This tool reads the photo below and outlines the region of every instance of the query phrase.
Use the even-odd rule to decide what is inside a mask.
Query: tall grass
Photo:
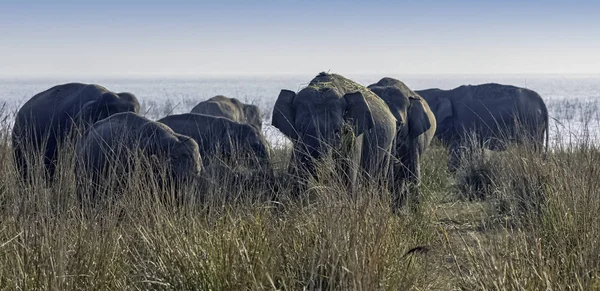
[[[600,239],[600,186],[600,150],[596,145],[589,143],[555,148],[544,158],[528,147],[514,147],[503,153],[495,153],[486,161],[478,161],[464,166],[485,170],[488,176],[485,192],[489,200],[485,214],[476,230],[457,233],[453,235],[444,230],[442,234],[447,237],[447,247],[452,250],[461,249],[462,253],[457,259],[462,268],[454,267],[453,274],[460,277],[458,286],[468,290],[486,289],[520,290],[595,290],[600,288],[600,247],[597,243]]]
[[[10,289],[197,289],[201,290],[276,289],[353,289],[358,290],[391,289],[429,284],[430,277],[425,276],[428,261],[417,254],[405,255],[411,248],[429,244],[434,235],[433,228],[421,217],[399,217],[391,214],[389,199],[367,186],[362,187],[356,196],[349,196],[344,185],[333,180],[321,185],[311,184],[309,188],[310,199],[294,198],[285,179],[287,149],[276,149],[275,163],[280,181],[265,184],[262,177],[237,175],[226,169],[207,169],[204,182],[190,186],[184,195],[195,197],[183,205],[164,204],[165,189],[160,187],[155,177],[141,170],[127,175],[110,175],[109,179],[125,179],[127,183],[106,183],[120,186],[108,200],[106,207],[89,214],[79,208],[77,181],[72,147],[66,145],[59,158],[55,182],[47,186],[41,176],[27,184],[19,180],[12,158],[8,129],[6,125],[2,132],[0,190],[0,286]]]
[[[78,204],[72,151],[66,150],[61,157],[56,182],[49,186],[39,181],[27,185],[19,181],[12,158],[8,121],[0,129],[0,221],[0,286],[4,289],[48,289],[57,290],[86,289],[303,290],[497,290],[591,290],[600,288],[598,279],[600,264],[600,198],[600,149],[591,143],[553,148],[544,158],[525,147],[511,147],[507,151],[466,159],[455,175],[447,173],[447,151],[435,142],[422,157],[421,204],[416,210],[392,214],[390,194],[366,181],[360,181],[356,195],[349,195],[347,185],[335,179],[309,182],[305,195],[294,196],[287,171],[290,148],[276,145],[273,160],[277,179],[271,182],[263,176],[242,175],[225,168],[207,168],[204,181],[190,186],[182,194],[192,198],[182,205],[164,204],[165,189],[158,186],[152,174],[133,172],[108,207],[94,215],[83,213]],[[485,173],[485,179],[467,178],[474,173]],[[326,162],[318,171],[331,172]],[[463,199],[467,193],[477,193],[473,199]]]

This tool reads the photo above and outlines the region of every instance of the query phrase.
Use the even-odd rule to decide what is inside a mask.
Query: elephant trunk
[[[172,150],[170,159],[172,168],[171,172],[172,178],[176,181],[185,183],[196,179],[200,175],[203,166],[202,161],[202,157],[200,156],[197,143],[193,139],[189,138],[179,144]]]

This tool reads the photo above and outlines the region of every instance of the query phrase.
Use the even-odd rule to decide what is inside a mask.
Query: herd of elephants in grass
[[[194,185],[206,170],[218,162],[234,168],[243,167],[268,181],[274,177],[282,177],[298,193],[304,192],[307,179],[319,179],[318,171],[323,160],[333,161],[334,171],[351,193],[359,181],[372,181],[390,193],[391,208],[395,211],[403,208],[407,201],[419,201],[420,161],[434,137],[439,139],[449,152],[448,171],[455,171],[460,165],[461,159],[475,146],[499,151],[511,144],[528,146],[542,154],[548,147],[548,111],[540,95],[529,89],[497,84],[465,85],[451,90],[431,89],[414,91],[399,80],[387,76],[376,83],[365,86],[337,74],[320,73],[298,92],[282,89],[272,110],[272,124],[293,143],[287,167],[278,170],[273,167],[273,150],[262,132],[263,123],[259,107],[220,95],[198,103],[189,113],[167,116],[157,120],[151,120],[139,114],[139,101],[133,93],[115,93],[97,84],[70,83],[57,85],[32,97],[18,110],[12,133],[12,142],[15,165],[24,184],[39,179],[48,185],[54,183],[58,174],[65,169],[75,171],[79,198],[87,197],[92,201],[101,193],[112,193],[120,184],[113,177],[127,178],[128,174],[142,167],[149,173],[155,173],[160,183],[172,187],[174,194],[184,185]],[[73,153],[72,168],[58,162],[66,151]]]

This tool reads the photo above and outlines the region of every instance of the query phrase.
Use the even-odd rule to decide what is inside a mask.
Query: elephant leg
[[[51,182],[55,176],[57,159],[57,149],[55,144],[48,144],[45,152],[44,163],[46,171],[46,181]]]
[[[420,190],[419,190],[421,174],[420,161],[420,148],[418,143],[418,139],[413,139],[409,144],[407,150],[407,154],[403,156],[402,162],[406,167],[406,174],[405,179],[407,182],[405,188],[407,192],[407,199],[411,207],[415,207],[417,205],[421,202]]]
[[[404,168],[404,165],[393,165],[398,169],[395,171],[396,176],[394,181],[392,182],[393,186],[392,195],[392,212],[397,213],[406,203],[407,197],[409,193],[408,188],[407,181],[401,177],[403,172],[398,168]]]
[[[390,171],[393,171],[392,163],[392,157],[395,146],[395,131],[391,130],[388,132],[380,132],[374,131],[364,137],[363,145],[362,158],[361,164],[363,169],[365,169],[367,181],[373,184],[381,190],[388,188],[390,185]]]
[[[392,188],[391,192],[393,196],[392,203],[392,208],[394,212],[408,203],[412,206],[419,204],[419,191],[418,187],[420,183],[420,176],[419,153],[418,141],[415,139],[406,144],[396,148],[396,158],[393,164],[393,173]]]
[[[38,168],[43,166],[43,179],[48,180],[47,170],[49,165],[48,166],[47,159],[48,153],[43,147],[43,145],[38,144],[38,141],[34,139],[32,140],[23,139],[18,141],[14,141],[14,159],[15,165],[23,181],[23,182],[30,183],[35,181]]]
[[[545,135],[545,130],[544,128],[538,129],[538,127],[535,127],[534,131],[533,129],[534,134],[532,135],[534,135],[533,139],[534,147],[536,153],[542,153],[544,152],[545,144],[545,139],[544,141]]]
[[[345,156],[339,155],[341,156],[334,156],[334,160],[336,165],[335,171],[339,171],[340,178],[339,181],[341,184],[347,186],[348,193],[352,194],[355,184],[356,186],[356,181],[358,174],[357,168],[354,164],[353,156]]]
[[[383,168],[382,166],[383,173],[382,175],[383,185],[387,186],[392,180],[389,180],[388,177],[387,173],[389,173],[393,172],[393,162],[395,155],[393,148],[396,147],[392,145],[389,150],[384,153],[385,158]]]
[[[385,175],[383,171],[382,173],[387,148],[381,149],[378,143],[376,137],[372,136],[364,136],[363,139],[362,149],[360,163],[362,171],[363,169],[365,181],[375,181],[379,182],[380,177]]]
[[[361,167],[365,156],[363,152],[364,148],[367,144],[364,136],[358,136],[349,147],[344,148],[342,156],[338,158],[341,162],[340,170],[342,174],[341,184],[342,183],[347,186],[347,190],[350,195],[353,196],[360,180],[362,180],[367,174],[366,168]]]
[[[291,189],[291,193],[293,197],[299,197],[306,189],[306,178],[308,171],[304,167],[301,161],[299,156],[298,149],[295,147],[293,147],[290,159],[288,166],[288,176],[287,183]]]
[[[26,156],[26,152],[22,145],[15,145],[14,147],[14,151],[13,155],[15,164],[17,170],[20,175],[23,182],[29,182],[30,180],[30,175],[29,171],[31,170],[28,164],[28,159]]]

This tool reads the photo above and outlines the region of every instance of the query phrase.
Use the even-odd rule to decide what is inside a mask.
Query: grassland
[[[544,158],[523,147],[510,148],[507,152],[478,154],[468,159],[454,176],[446,172],[447,153],[436,142],[422,160],[422,203],[414,210],[404,209],[399,215],[391,212],[389,195],[363,180],[357,195],[349,196],[344,185],[335,180],[310,184],[306,193],[294,198],[284,176],[274,186],[220,172],[211,172],[211,181],[187,193],[194,198],[181,207],[170,207],[161,202],[159,189],[144,175],[133,176],[111,206],[93,215],[84,215],[77,206],[74,174],[68,155],[63,160],[57,182],[48,187],[40,180],[26,186],[18,181],[9,141],[9,121],[0,131],[0,268],[0,289],[103,290],[153,289],[166,290],[479,290],[600,290],[600,198],[600,148],[590,143],[556,147]],[[279,173],[285,172],[289,149],[276,148],[275,165]]]

